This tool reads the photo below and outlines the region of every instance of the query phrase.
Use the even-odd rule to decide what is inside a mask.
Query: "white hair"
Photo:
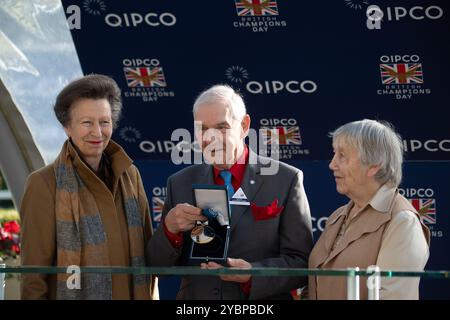
[[[244,102],[242,98],[234,89],[227,85],[215,85],[210,88],[202,92],[197,98],[194,104],[193,109],[194,116],[199,106],[209,104],[209,105],[218,104],[223,105],[231,111],[232,118],[241,121],[246,114],[246,108]]]
[[[380,184],[387,184],[392,187],[398,187],[401,181],[402,177],[403,149],[402,140],[399,134],[395,132],[393,127],[390,123],[383,121],[383,122],[367,119],[351,122],[338,128],[329,134],[333,139],[333,144],[338,140],[342,139],[351,146],[355,148],[359,154],[360,160],[363,165],[379,165],[380,168],[375,177]]]

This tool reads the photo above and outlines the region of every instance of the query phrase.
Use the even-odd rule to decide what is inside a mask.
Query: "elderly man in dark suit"
[[[190,265],[189,257],[192,240],[190,235],[197,222],[206,220],[201,210],[193,205],[192,184],[226,185],[229,191],[243,193],[251,205],[232,205],[227,266],[243,268],[262,267],[293,268],[307,268],[308,258],[313,245],[311,221],[309,206],[303,185],[303,173],[298,169],[278,161],[257,155],[243,142],[250,129],[250,117],[247,113],[243,100],[230,86],[216,85],[201,93],[194,104],[193,110],[196,135],[201,144],[206,163],[190,166],[169,177],[167,185],[167,196],[164,206],[162,222],[147,246],[147,261],[150,266]],[[252,277],[248,275],[228,275],[219,277],[205,276],[185,276],[182,281],[177,299],[291,299],[290,290],[306,285],[306,277]],[[205,269],[212,269],[225,267],[215,262],[202,262],[201,267]],[[276,172],[269,174],[271,170],[264,170],[270,168],[277,168]]]

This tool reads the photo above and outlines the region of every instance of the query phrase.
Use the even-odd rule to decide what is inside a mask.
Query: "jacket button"
[[[219,288],[214,288],[213,291],[213,295],[219,295],[220,291],[219,292]]]

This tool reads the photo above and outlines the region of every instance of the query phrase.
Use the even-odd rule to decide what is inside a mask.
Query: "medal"
[[[200,223],[191,230],[191,239],[196,243],[201,244],[205,244],[210,242],[214,239],[215,235],[215,231],[210,227],[208,225]]]

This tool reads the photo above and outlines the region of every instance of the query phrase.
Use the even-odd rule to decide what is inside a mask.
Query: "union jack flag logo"
[[[428,198],[422,198],[418,199],[409,199],[409,200],[415,209],[416,209],[420,216],[423,223],[430,224],[436,224],[436,204],[435,199]]]
[[[401,63],[397,64],[380,64],[381,79],[383,84],[408,84],[415,83],[419,84],[423,83],[423,79],[422,64],[418,63],[408,64]]]
[[[301,145],[302,143],[299,126],[289,126],[287,127],[283,126],[271,127],[273,128],[266,127],[262,128],[263,140],[265,144],[272,144],[276,143],[276,139],[278,138],[278,145]],[[272,130],[276,130],[277,135],[272,135]]]
[[[152,199],[152,215],[153,213],[152,219],[155,226],[161,222],[162,213],[164,205],[165,197],[157,197],[153,196]]]
[[[166,82],[163,71],[161,67],[143,67],[133,68],[127,67],[123,69],[127,80],[128,87],[166,87]]]
[[[276,0],[235,0],[235,4],[238,16],[273,16],[279,14]]]

